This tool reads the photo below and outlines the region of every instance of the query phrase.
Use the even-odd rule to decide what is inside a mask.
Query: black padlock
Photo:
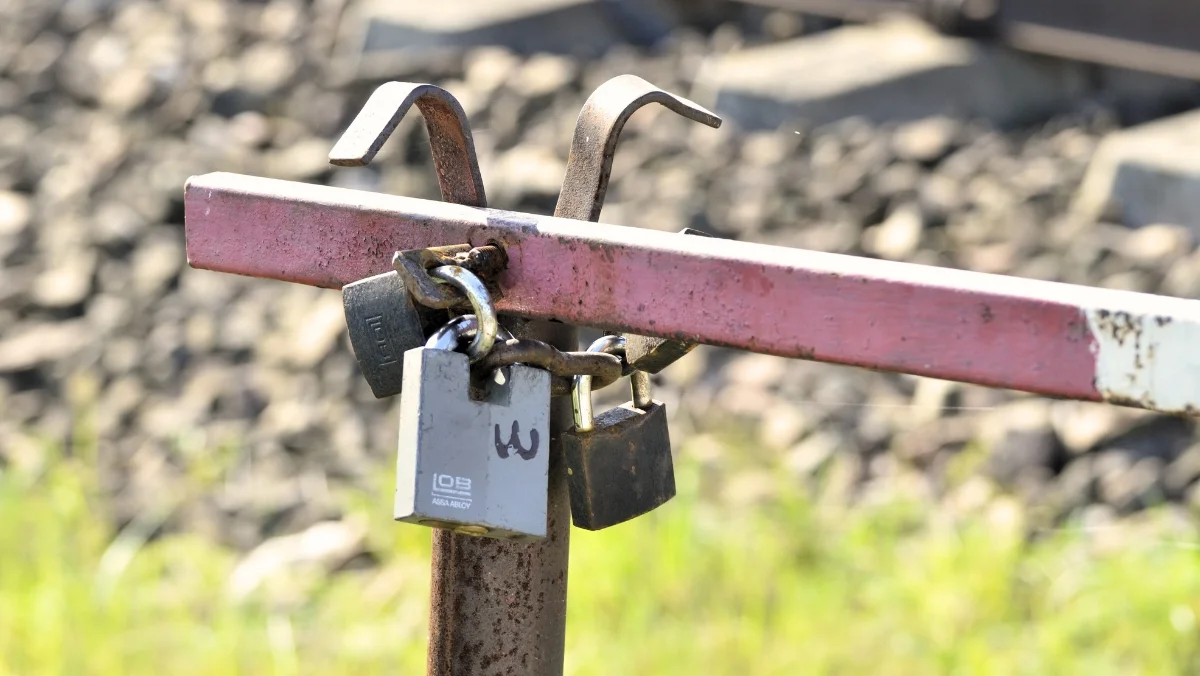
[[[573,524],[586,530],[598,530],[624,522],[653,510],[675,496],[676,490],[665,405],[651,399],[649,374],[636,370],[631,376],[633,400],[597,416],[592,415],[590,376],[577,376],[572,393],[576,425],[563,435],[563,447],[567,466]],[[594,342],[588,350],[616,353],[624,350],[624,337],[606,336]]]
[[[407,288],[404,275],[394,270],[354,282],[343,287],[343,304],[351,344],[362,373],[377,399],[399,394],[403,386],[404,352],[426,345],[426,339],[446,323],[450,315],[446,310],[439,310],[417,303]],[[455,265],[440,265],[426,271],[430,278],[458,289],[472,306],[479,331],[467,350],[472,363],[483,358],[490,350],[499,329],[498,320],[487,287],[481,279],[469,270]]]
[[[428,336],[447,321],[449,314],[444,310],[437,310],[416,304],[398,272],[391,271],[351,283],[342,288],[344,312],[351,345],[361,371],[376,398],[390,397],[400,393],[403,382],[404,352],[424,345]]]

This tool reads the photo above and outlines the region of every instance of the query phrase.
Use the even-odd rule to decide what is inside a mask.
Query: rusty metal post
[[[559,675],[563,670],[565,638],[568,554],[571,521],[560,434],[572,425],[570,402],[565,396],[552,399],[547,538],[537,543],[521,544],[494,539],[465,536],[439,530],[433,534],[432,591],[427,672],[431,676],[503,674]],[[564,350],[577,349],[577,330],[566,324],[534,320],[512,329],[517,337],[538,339]]]

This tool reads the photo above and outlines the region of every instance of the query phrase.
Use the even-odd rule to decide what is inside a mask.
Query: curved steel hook
[[[486,207],[485,192],[467,117],[461,105],[448,91],[433,85],[402,82],[387,82],[376,89],[329,154],[329,163],[336,166],[356,167],[368,165],[414,103],[424,118],[429,135],[434,164],[443,201],[479,207]]]
[[[714,128],[722,124],[719,117],[691,101],[671,94],[634,75],[626,74],[610,79],[595,90],[585,103],[576,123],[564,181],[555,210],[554,216],[597,222],[605,198],[617,142],[624,124],[635,111],[650,103],[659,103],[677,114]]]

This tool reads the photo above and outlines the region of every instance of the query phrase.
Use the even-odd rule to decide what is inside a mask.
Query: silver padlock
[[[404,356],[404,378],[400,407],[400,428],[394,515],[395,520],[452,530],[456,533],[526,541],[546,536],[549,454],[550,373],[542,369],[516,364],[498,369],[483,389],[483,401],[473,400],[470,395],[470,357],[454,350],[457,343],[478,327],[469,314],[434,333],[425,346],[407,351]]]

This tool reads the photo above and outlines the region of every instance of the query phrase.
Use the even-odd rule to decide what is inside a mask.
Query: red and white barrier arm
[[[1083,400],[1104,401],[1173,413],[1200,414],[1200,301],[1102,289],[564,219],[218,172],[192,178],[185,189],[187,253],[192,267],[332,288],[389,269],[393,251],[463,243],[502,243],[509,257],[496,306],[502,313],[737,348],[760,353],[852,365]]]

